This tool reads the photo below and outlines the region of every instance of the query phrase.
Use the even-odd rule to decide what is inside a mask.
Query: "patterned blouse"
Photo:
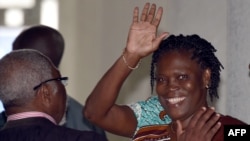
[[[164,110],[159,101],[157,96],[151,96],[145,101],[141,101],[134,103],[130,104],[129,106],[134,112],[137,119],[138,124],[134,135],[136,135],[137,131],[143,127],[154,125],[165,125],[171,123],[171,120],[169,116],[167,115],[166,114],[162,120],[160,117],[160,112],[162,112]]]

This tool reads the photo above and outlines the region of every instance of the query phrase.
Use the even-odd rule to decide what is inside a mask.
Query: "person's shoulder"
[[[243,121],[237,118],[227,115],[221,115],[220,122],[224,125],[230,125],[228,124],[233,125],[241,125],[244,124],[242,125],[246,124],[248,124]]]
[[[72,97],[68,95],[68,106],[77,107],[78,107],[82,108],[84,106]]]
[[[247,125],[246,123],[241,120],[231,116],[227,115],[221,115],[221,118],[220,116],[219,123],[220,121],[222,125],[218,132],[217,132],[212,140],[213,141],[223,141],[224,139],[224,126],[227,125]]]
[[[92,131],[82,131],[61,126],[56,126],[54,132],[58,132],[56,133],[52,133],[55,134],[62,135],[66,140],[70,139],[72,141],[84,140],[93,141],[107,141],[106,136],[101,135],[96,132]],[[66,139],[67,138],[69,139]]]

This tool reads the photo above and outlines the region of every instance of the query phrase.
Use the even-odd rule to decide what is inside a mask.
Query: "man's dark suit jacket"
[[[54,124],[46,118],[35,117],[33,118],[29,118],[7,122],[4,127],[0,130],[0,140],[3,141],[107,141],[107,139],[99,134],[91,131],[80,131],[60,126]]]

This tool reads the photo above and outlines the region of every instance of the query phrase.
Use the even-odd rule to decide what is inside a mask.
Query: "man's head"
[[[34,111],[38,111],[46,113],[50,115],[59,123],[65,111],[66,102],[66,91],[63,85],[60,80],[61,76],[58,70],[48,58],[39,52],[32,49],[24,49],[22,50],[13,51],[3,57],[0,61],[0,98],[5,108],[7,115],[21,112]],[[55,80],[47,81],[51,79]]]
[[[34,49],[39,51],[45,55],[45,56],[49,57],[56,67],[59,67],[60,63],[64,50],[64,40],[62,35],[56,30],[50,27],[42,25],[38,25],[29,28],[20,33],[14,41],[13,44],[13,50],[24,49]]]

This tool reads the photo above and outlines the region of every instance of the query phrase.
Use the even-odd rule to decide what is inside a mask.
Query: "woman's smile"
[[[185,97],[176,97],[172,98],[169,98],[165,99],[168,103],[169,104],[177,104],[183,101],[184,99],[185,101]]]

